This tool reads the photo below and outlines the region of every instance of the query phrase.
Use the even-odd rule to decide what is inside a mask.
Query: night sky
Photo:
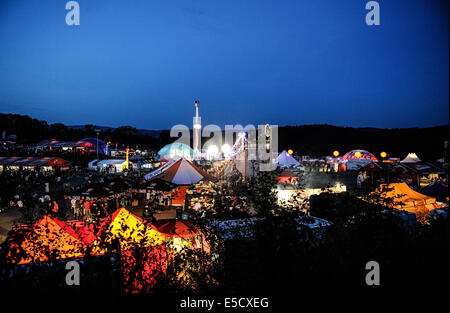
[[[302,1],[230,0],[181,1],[167,0],[79,0],[81,11],[81,26],[68,26],[65,22],[65,0],[0,0],[0,112],[24,114],[53,123],[60,122],[70,125],[93,124],[107,126],[131,125],[137,128],[154,129],[169,128],[176,124],[192,125],[193,99],[199,99],[203,124],[262,124],[295,125],[325,123],[342,126],[395,128],[400,127],[422,127],[449,124],[449,41],[448,0],[380,0],[381,25],[368,27],[365,22],[365,0]]]

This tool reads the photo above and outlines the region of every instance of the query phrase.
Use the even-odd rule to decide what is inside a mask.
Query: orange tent
[[[151,292],[156,280],[157,275],[165,275],[167,264],[167,254],[166,247],[163,243],[159,245],[151,246],[137,249],[124,251],[121,256],[122,266],[122,274],[125,290],[126,292],[133,293],[138,293],[143,292],[147,293]]]
[[[103,218],[99,223],[93,224],[87,224],[82,221],[69,221],[65,222],[57,220],[54,221],[70,235],[88,245],[92,244],[99,235],[106,230],[111,222],[111,217]]]
[[[410,188],[405,182],[399,183],[383,184],[378,187],[377,191],[381,194],[383,198],[392,198],[393,202],[391,206],[397,209],[407,211],[416,214],[418,220],[422,221],[426,220],[426,217],[431,210],[441,207],[436,203],[436,199],[417,192]]]
[[[30,227],[16,230],[8,241],[11,243],[8,258],[18,264],[23,264],[31,262],[42,262],[51,259],[59,259],[83,256],[84,244],[80,241],[70,235],[62,228],[58,224],[54,219],[48,216],[45,216]]]
[[[179,206],[184,206],[185,202],[186,194],[186,190],[187,190],[189,186],[181,186],[178,190],[173,193],[173,197],[171,202],[173,206],[174,205]]]
[[[179,238],[189,238],[194,237],[200,234],[199,229],[194,226],[194,225],[187,221],[173,220],[159,220],[152,224],[152,227],[156,229],[160,233],[164,234],[166,237]]]
[[[99,225],[86,225],[81,222],[72,221],[67,223],[45,216],[34,225],[17,227],[9,237],[10,248],[8,252],[8,258],[12,263],[23,264],[33,262],[42,262],[67,258],[83,257],[89,248],[93,255],[104,254],[112,242],[117,240],[122,253],[134,248],[149,249],[154,246],[162,246],[170,238],[193,238],[200,234],[199,230],[189,222],[173,220],[158,221],[153,225],[147,224],[141,219],[125,209],[121,208],[108,217],[100,221]]]

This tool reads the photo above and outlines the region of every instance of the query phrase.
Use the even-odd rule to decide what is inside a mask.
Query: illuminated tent
[[[415,153],[408,153],[407,157],[400,161],[400,163],[414,163],[421,162],[421,161]]]
[[[186,194],[186,192],[189,186],[180,186],[178,190],[175,191],[172,195],[172,199],[171,204],[174,206],[184,206],[185,202]]]
[[[300,164],[297,160],[284,150],[283,150],[277,158],[276,157],[275,163],[277,163],[279,167],[287,167],[285,168],[291,167],[295,167],[300,165]]]
[[[353,150],[348,152],[341,158],[341,162],[345,163],[346,165],[346,169],[349,170],[358,170],[363,167],[372,162],[376,162],[378,161],[376,157],[371,153],[365,150]]]
[[[370,160],[374,162],[377,162],[378,160],[373,154],[365,150],[352,150],[348,152],[341,158],[342,161],[359,160]]]
[[[157,231],[161,233],[167,237],[176,238],[189,238],[194,237],[200,234],[199,229],[194,226],[194,225],[187,221],[181,220],[176,220],[170,219],[172,220],[159,220],[152,224],[152,225]]]
[[[217,179],[204,171],[200,169],[189,161],[183,158],[176,158],[178,159],[173,159],[168,162],[161,167],[145,176],[145,180],[150,180],[158,178],[169,182],[174,184],[181,185],[188,185],[196,183],[202,180],[216,181]]]
[[[188,160],[192,160],[193,156],[193,149],[187,145],[179,142],[175,142],[165,146],[159,150],[156,159],[159,160],[169,160],[173,159],[177,157],[182,158],[184,158]]]
[[[92,252],[95,256],[106,252],[106,247],[110,245],[114,240],[118,240],[121,251],[121,270],[125,291],[133,293],[142,292],[150,292],[153,286],[156,281],[155,276],[165,272],[166,268],[167,254],[165,245],[163,240],[164,236],[157,231],[153,226],[144,224],[143,220],[123,208],[113,213],[111,216],[102,220],[98,226],[94,228],[92,224],[83,227],[76,232],[67,227],[66,230],[87,244],[92,244]]]
[[[378,188],[376,192],[380,194],[382,198],[387,199],[392,199],[393,203],[388,206],[398,209],[414,213],[419,221],[425,221],[428,214],[431,210],[436,209],[441,207],[436,202],[436,198],[430,197],[415,191],[409,187],[405,182],[401,183],[382,184]]]
[[[105,232],[111,221],[111,217],[101,219],[98,223],[92,224],[87,224],[83,221],[70,221],[66,222],[55,220],[61,228],[65,230],[68,234],[87,245],[91,245],[98,237],[101,234]]]
[[[162,253],[159,257],[161,262],[165,257],[165,242],[172,240],[177,247],[186,246],[198,249],[201,245],[198,235],[202,232],[188,221],[170,220],[161,220],[153,224],[145,224],[143,220],[122,208],[112,214],[95,225],[87,225],[80,221],[64,222],[45,216],[36,223],[30,226],[22,226],[15,229],[7,240],[9,247],[7,254],[8,260],[14,263],[23,264],[34,262],[42,262],[67,258],[83,257],[89,247],[91,255],[99,255],[104,254],[113,242],[117,241],[121,251],[129,262],[132,262],[133,254],[126,252],[138,249],[140,253],[147,253],[147,260],[157,257],[155,253]],[[147,273],[154,271],[154,264],[145,264]]]
[[[155,283],[157,275],[163,275],[166,273],[167,263],[167,253],[165,244],[159,244],[161,245],[150,246],[132,250],[123,251],[121,255],[122,271],[122,278],[125,292],[130,293],[151,293]]]
[[[56,260],[60,259],[78,257],[83,256],[83,243],[66,232],[59,224],[57,220],[45,215],[43,218],[28,228],[24,227],[16,229],[9,238],[10,246],[8,257],[13,263],[22,264],[33,262],[43,262],[52,259]]]
[[[293,178],[297,178],[298,176],[299,175],[291,171],[285,171],[278,175],[278,182],[284,183],[288,183],[288,184],[292,182]]]
[[[98,153],[101,155],[110,155],[110,150],[107,144],[103,141],[99,139],[97,140],[97,138],[84,138],[79,141],[79,143],[85,143],[91,146],[95,146],[97,150],[97,143],[98,141]]]
[[[143,220],[123,208],[119,209],[110,216],[111,222],[103,236],[100,235],[93,243],[94,247],[94,253],[104,253],[103,248],[104,244],[110,244],[115,240],[119,241],[121,250],[126,250],[134,248],[138,246],[141,247],[146,247],[163,243],[163,237],[152,227],[148,227]]]

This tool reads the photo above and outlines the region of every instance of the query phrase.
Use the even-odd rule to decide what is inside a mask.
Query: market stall
[[[214,209],[215,198],[221,194],[221,192],[216,184],[210,181],[203,180],[199,182],[188,187],[186,191],[186,208],[196,211],[209,211]]]

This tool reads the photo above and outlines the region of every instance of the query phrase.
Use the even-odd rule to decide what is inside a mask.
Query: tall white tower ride
[[[200,134],[201,128],[201,119],[199,116],[198,106],[199,102],[200,101],[196,100],[194,101],[195,109],[195,116],[193,120],[193,142],[194,158],[196,158],[200,156],[200,138],[201,132]]]

